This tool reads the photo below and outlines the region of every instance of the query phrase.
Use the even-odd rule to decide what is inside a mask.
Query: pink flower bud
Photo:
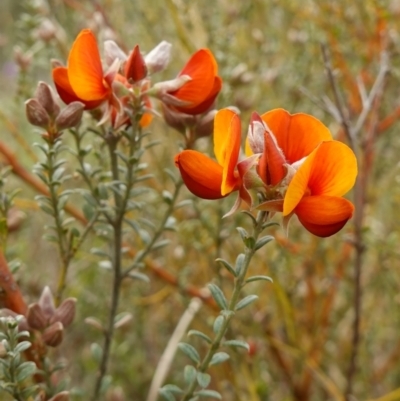
[[[152,74],[164,70],[169,63],[171,50],[172,45],[166,41],[162,41],[152,50],[143,58],[147,66],[149,74]]]
[[[68,128],[72,128],[78,125],[81,121],[83,113],[85,106],[84,104],[78,101],[74,101],[66,106],[57,117],[55,121],[56,126],[58,131],[61,131]]]
[[[53,92],[50,86],[46,82],[39,82],[35,92],[34,96],[47,112],[50,118],[56,118],[60,111],[60,106],[56,103]]]
[[[26,110],[26,115],[29,122],[33,125],[46,129],[50,126],[50,118],[45,108],[41,105],[37,99],[30,99],[25,102]]]
[[[43,332],[42,337],[43,340],[45,344],[51,347],[56,347],[61,344],[61,343],[63,339],[64,328],[62,323],[60,322],[56,322],[50,326]]]
[[[48,323],[48,320],[44,314],[39,304],[38,303],[34,303],[34,304],[29,305],[26,318],[30,328],[37,330],[43,330],[47,327]]]

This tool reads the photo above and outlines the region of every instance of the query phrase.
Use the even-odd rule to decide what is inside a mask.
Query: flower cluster
[[[238,198],[231,212],[236,211],[243,199],[252,208],[274,212],[282,212],[286,226],[292,214],[296,214],[299,220],[306,229],[315,235],[325,237],[332,235],[339,231],[352,216],[354,208],[351,202],[342,197],[354,184],[357,173],[357,165],[355,156],[351,149],[343,143],[333,140],[328,128],[314,117],[301,113],[292,115],[283,109],[276,109],[261,115],[253,113],[249,126],[246,144],[246,156],[240,160],[241,140],[241,123],[238,115],[230,109],[224,109],[217,112],[214,122],[214,150],[216,161],[201,153],[193,150],[185,150],[176,156],[175,162],[188,189],[198,197],[206,199],[220,199],[237,190]],[[249,190],[254,190],[262,201],[255,206]]]
[[[133,115],[140,115],[139,125],[145,127],[150,124],[155,111],[150,98],[155,97],[162,101],[166,121],[175,127],[185,125],[189,116],[189,122],[196,116],[209,111],[221,89],[222,81],[218,74],[217,64],[211,52],[207,49],[201,49],[193,54],[176,78],[168,81],[158,82],[153,85],[151,79],[153,74],[163,70],[169,62],[171,45],[164,41],[146,55],[142,54],[137,44],[127,56],[116,43],[110,40],[104,43],[104,64],[102,60],[95,36],[89,29],[84,29],[78,35],[71,48],[66,67],[55,61],[52,73],[55,86],[60,97],[67,104],[81,102],[87,110],[101,110],[96,115],[100,124],[110,121],[114,129],[131,124]]]

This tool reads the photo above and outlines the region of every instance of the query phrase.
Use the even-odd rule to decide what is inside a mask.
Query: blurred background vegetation
[[[289,111],[310,113],[322,120],[337,139],[346,141],[340,125],[326,109],[333,94],[324,66],[321,44],[327,47],[348,120],[355,121],[363,110],[362,93],[371,89],[379,70],[383,50],[389,54],[390,70],[381,93],[374,104],[374,114],[361,131],[361,168],[366,174],[365,215],[363,221],[363,260],[361,272],[362,297],[359,345],[352,400],[400,400],[400,247],[400,166],[399,162],[400,72],[400,0],[319,1],[315,0],[218,0],[211,2],[196,0],[0,0],[0,139],[12,148],[21,163],[30,171],[40,154],[30,145],[38,139],[38,131],[29,126],[24,115],[24,101],[32,95],[39,79],[51,83],[51,59],[66,60],[71,43],[83,27],[94,29],[99,41],[112,38],[127,51],[137,44],[146,52],[165,39],[173,44],[172,62],[159,80],[173,78],[194,50],[209,47],[216,56],[224,86],[218,101],[218,108],[234,105],[241,110],[244,128],[252,111],[264,112],[281,106]],[[352,220],[338,235],[328,239],[319,239],[306,232],[294,218],[287,238],[281,227],[271,229],[278,239],[258,253],[251,268],[253,274],[268,274],[275,284],[253,283],[260,299],[236,318],[231,331],[251,344],[251,353],[235,352],[230,361],[212,369],[212,387],[221,392],[224,400],[279,401],[344,400],[353,343],[355,249],[352,243],[354,229]],[[118,331],[111,360],[112,388],[122,387],[127,400],[145,400],[154,371],[171,334],[190,301],[188,285],[200,289],[215,279],[229,293],[230,279],[214,261],[216,257],[235,259],[241,242],[234,228],[244,223],[241,213],[221,220],[235,199],[212,202],[195,199],[185,189],[181,199],[193,198],[192,205],[177,210],[178,231],[167,235],[173,244],[153,256],[146,272],[152,281],[148,284],[132,281],[124,285],[121,309],[134,315],[132,321]],[[100,333],[83,322],[86,317],[104,318],[108,303],[108,272],[98,266],[98,258],[89,252],[99,239],[91,238],[70,269],[67,295],[78,298],[78,312],[62,346],[52,357],[68,360],[67,370],[61,374],[69,381],[74,400],[85,400],[85,391],[91,388],[97,365],[91,353],[92,344],[100,340]],[[26,215],[19,229],[9,235],[6,258],[20,260],[22,264],[15,276],[28,303],[37,300],[44,286],[55,284],[58,259],[56,248],[42,239],[48,219],[38,208],[34,199],[35,192],[15,176],[8,180],[8,189],[21,187],[15,206]],[[181,139],[178,133],[156,120],[151,127],[152,135],[163,143],[148,153],[149,168],[157,178],[152,185],[156,194],[172,186],[163,169],[173,168],[173,156],[178,152]],[[206,301],[190,326],[208,332],[216,312]],[[168,381],[181,384],[186,357],[178,351]],[[158,196],[149,197],[149,214],[156,218],[163,208]],[[198,149],[209,149],[209,138],[198,142]],[[167,280],[157,273],[157,267],[170,273]],[[374,132],[373,140],[367,139],[367,132]]]

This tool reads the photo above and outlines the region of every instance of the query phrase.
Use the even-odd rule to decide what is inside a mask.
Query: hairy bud
[[[47,83],[40,81],[36,89],[34,96],[47,112],[50,118],[55,119],[60,112],[60,108],[55,100],[52,89]]]
[[[50,119],[48,114],[44,107],[41,105],[37,99],[30,99],[25,102],[26,110],[26,115],[29,122],[33,125],[46,129],[50,126]]]
[[[64,328],[62,323],[60,322],[56,322],[50,326],[45,330],[44,331],[42,335],[42,338],[45,344],[51,347],[56,347],[61,344],[61,343],[63,339]]]
[[[47,285],[43,290],[39,300],[39,304],[43,313],[47,319],[49,319],[53,316],[55,312],[55,308],[53,296],[51,291],[49,287]]]
[[[152,74],[160,71],[164,70],[169,63],[171,50],[172,45],[166,41],[162,41],[152,50],[143,58],[148,68],[148,72]]]
[[[40,331],[46,328],[48,324],[48,319],[44,314],[39,304],[38,303],[34,303],[34,304],[29,305],[26,318],[28,323],[31,328],[36,330],[40,330]]]
[[[78,125],[81,121],[85,105],[78,101],[74,101],[67,105],[56,118],[55,122],[58,132],[68,128],[72,128]]]
[[[50,324],[57,322],[61,322],[65,328],[69,326],[72,323],[75,316],[76,308],[76,301],[78,301],[74,298],[66,298],[56,310],[54,314],[51,318],[50,320]]]

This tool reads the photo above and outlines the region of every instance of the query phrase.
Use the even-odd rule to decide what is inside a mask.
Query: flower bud
[[[18,230],[26,217],[25,213],[15,208],[11,208],[8,212],[7,217],[7,228],[8,232],[13,232]]]
[[[38,303],[34,303],[34,304],[29,305],[26,318],[27,320],[28,325],[33,329],[38,330],[44,330],[46,328],[48,324],[48,320],[44,314],[39,304]]]
[[[104,50],[105,62],[107,66],[111,66],[115,60],[115,59],[119,59],[121,62],[125,62],[127,59],[127,57],[123,50],[112,40],[108,40],[104,42]]]
[[[63,391],[59,393],[52,397],[49,401],[69,401],[69,392],[67,391]]]
[[[60,107],[56,102],[51,88],[46,82],[39,82],[35,92],[34,96],[47,112],[50,118],[56,118],[60,111]]]
[[[28,53],[24,53],[20,47],[16,46],[14,49],[14,58],[17,64],[20,68],[23,71],[27,71],[30,66],[32,59],[32,55]]]
[[[75,316],[76,308],[76,301],[78,301],[74,298],[66,298],[56,310],[54,314],[51,318],[50,320],[50,324],[57,322],[61,322],[65,328],[69,326],[72,322]]]
[[[68,128],[72,128],[78,125],[81,121],[83,113],[85,106],[84,104],[78,101],[74,101],[67,105],[56,118],[55,122],[58,132]]]
[[[146,64],[140,52],[139,46],[137,44],[133,50],[124,66],[124,74],[127,79],[131,81],[136,82],[140,81],[147,76],[147,69]]]
[[[25,102],[26,110],[26,115],[29,122],[33,125],[46,129],[50,126],[50,119],[48,114],[44,107],[41,105],[37,99],[30,99]]]
[[[49,319],[54,315],[55,311],[54,301],[52,293],[49,287],[47,285],[43,290],[39,300],[39,304],[44,315],[47,319]]]
[[[57,30],[53,22],[50,20],[46,18],[47,19],[43,19],[39,27],[36,32],[37,36],[37,37],[45,42],[50,42],[54,37],[55,39]]]
[[[169,63],[171,50],[172,45],[166,41],[162,41],[152,50],[143,58],[147,66],[148,72],[151,74],[164,70]]]
[[[45,344],[51,347],[56,347],[61,344],[61,343],[63,339],[64,328],[62,323],[60,322],[56,322],[50,326],[43,332],[42,337],[43,340]]]
[[[184,134],[187,126],[193,125],[194,121],[194,117],[185,114],[174,111],[166,106],[162,102],[162,108],[164,119],[167,124],[181,133]]]

